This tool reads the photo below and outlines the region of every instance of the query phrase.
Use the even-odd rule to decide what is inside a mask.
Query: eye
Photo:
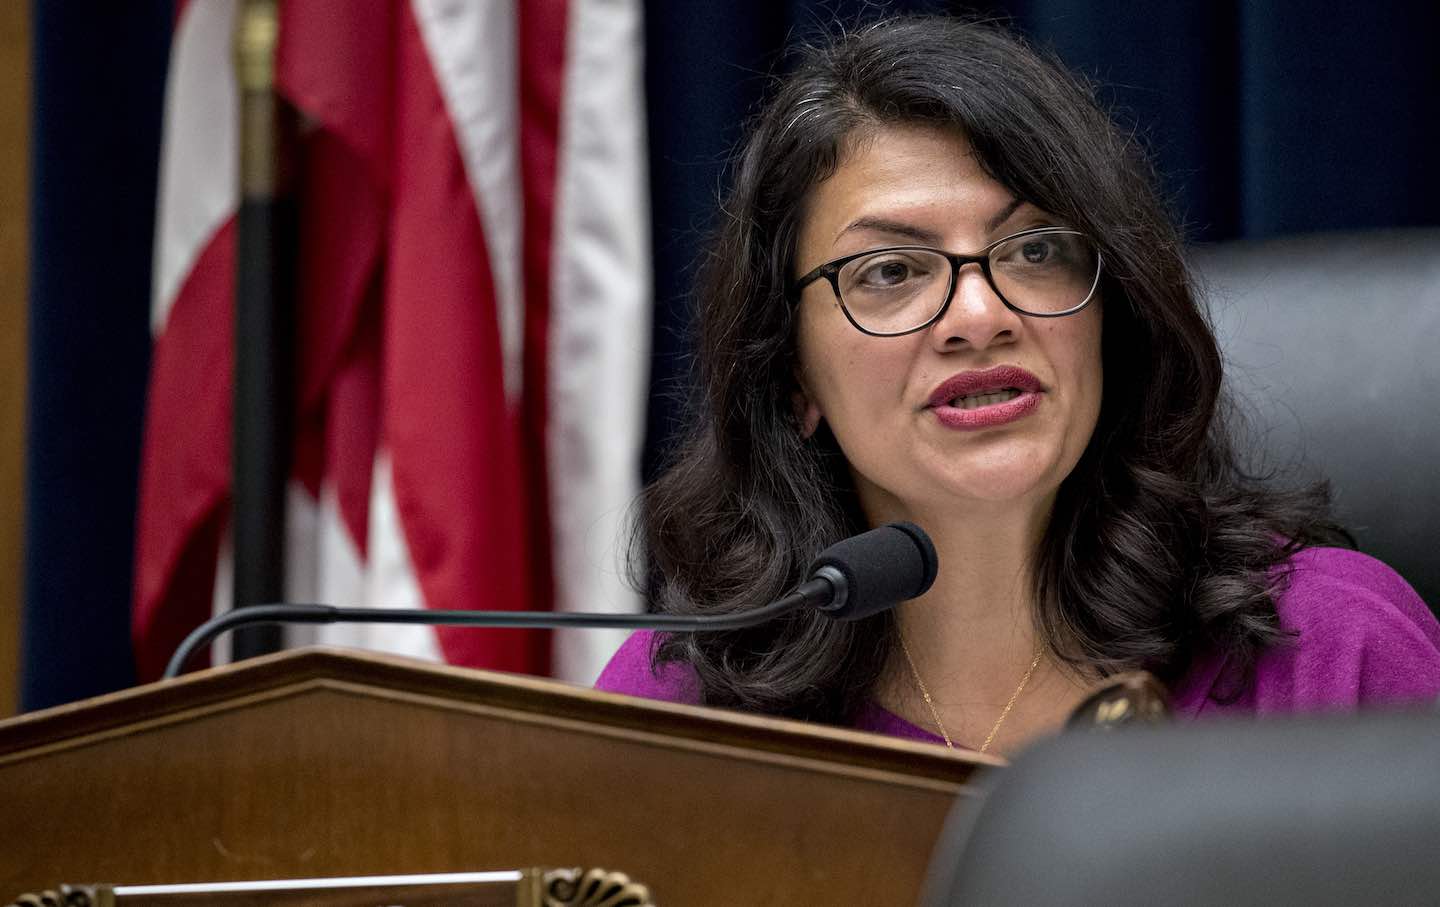
[[[1093,256],[1086,251],[1086,241],[1078,234],[1068,230],[1017,237],[1002,244],[991,252],[991,265],[1015,272],[1024,271],[1038,273],[1071,268],[1089,261]]]
[[[868,290],[884,290],[904,287],[925,281],[935,269],[934,263],[926,260],[930,257],[920,252],[888,252],[858,260],[849,268],[847,284],[856,288]]]
[[[1019,253],[1027,264],[1037,265],[1045,263],[1053,256],[1054,250],[1053,243],[1047,238],[1037,238],[1028,239],[1020,246]]]
[[[870,266],[860,273],[859,277],[862,282],[875,286],[893,286],[904,282],[911,274],[911,266],[905,262],[892,260],[878,263]]]

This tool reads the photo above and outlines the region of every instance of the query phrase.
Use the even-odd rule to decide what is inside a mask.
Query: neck
[[[1034,614],[1035,561],[1053,506],[1053,495],[1022,503],[966,503],[944,500],[931,503],[903,505],[894,499],[864,502],[872,525],[899,519],[914,521],[929,533],[939,557],[939,573],[930,591],[899,608],[898,619],[918,659],[921,648],[947,654],[945,661],[994,668],[998,659],[1030,662],[1035,651]]]
[[[929,593],[900,607],[897,618],[918,662],[930,666],[935,678],[927,681],[943,689],[952,683],[952,678],[978,693],[994,684],[1014,686],[1008,667],[1030,663],[1037,648],[1034,626],[1034,562],[1045,524],[1038,516],[1028,513],[994,516],[987,520],[950,514],[916,514],[916,522],[926,528],[936,546],[941,571]]]
[[[994,506],[958,507],[951,501],[935,507],[867,509],[873,523],[908,518],[926,529],[936,547],[941,569],[930,592],[901,606],[895,613],[899,628],[948,731],[958,745],[978,746],[1038,654],[1043,657],[999,735],[994,749],[1005,753],[1017,744],[1057,725],[1083,689],[1083,682],[1068,677],[1046,657],[1035,629],[1035,562],[1054,500],[1048,499],[1023,508]],[[936,729],[900,647],[894,646],[876,694],[883,704],[922,727]]]

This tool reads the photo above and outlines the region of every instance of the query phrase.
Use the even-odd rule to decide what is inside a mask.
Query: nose
[[[930,337],[935,346],[943,351],[966,347],[981,350],[994,345],[1014,342],[1021,327],[1020,315],[1007,307],[986,279],[978,264],[971,263],[961,267],[956,277],[956,285],[947,308],[930,329]]]

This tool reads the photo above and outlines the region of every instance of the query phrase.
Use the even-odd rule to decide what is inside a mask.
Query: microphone
[[[938,557],[928,533],[911,522],[893,522],[835,543],[820,553],[810,566],[811,573],[831,580],[835,591],[829,601],[816,605],[820,612],[834,619],[848,621],[861,619],[891,608],[901,601],[917,597],[929,589],[938,573]]]
[[[206,621],[189,634],[172,655],[163,676],[166,680],[178,676],[192,655],[222,634],[247,625],[271,624],[382,623],[527,628],[613,628],[676,631],[730,630],[753,626],[807,605],[833,619],[850,621],[877,614],[928,590],[938,571],[938,558],[927,533],[912,523],[896,521],[848,538],[825,549],[809,566],[810,578],[784,597],[759,608],[722,615],[627,614],[594,612],[482,611],[362,608],[309,604],[271,604],[240,607]]]

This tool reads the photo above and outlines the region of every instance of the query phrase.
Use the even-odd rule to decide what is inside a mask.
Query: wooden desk
[[[847,730],[641,700],[531,678],[429,665],[374,655],[309,648],[261,658],[5,721],[0,726],[0,899],[65,882],[151,883],[572,866],[616,869],[647,885],[660,905],[913,904],[946,813],[978,769],[1001,761]]]

